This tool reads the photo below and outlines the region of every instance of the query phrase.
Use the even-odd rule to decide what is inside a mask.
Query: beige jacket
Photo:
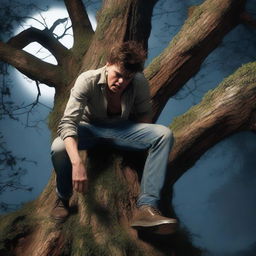
[[[106,66],[99,69],[87,71],[81,74],[77,79],[74,86],[71,90],[70,96],[63,116],[58,127],[58,135],[63,139],[70,136],[77,137],[77,128],[78,124],[83,122],[92,123],[107,123],[130,119],[131,114],[137,117],[144,115],[151,115],[151,109],[149,87],[147,80],[142,73],[137,73],[132,81],[122,94],[121,103],[122,112],[120,116],[110,117],[107,113],[107,109],[106,88],[107,84],[106,75]]]

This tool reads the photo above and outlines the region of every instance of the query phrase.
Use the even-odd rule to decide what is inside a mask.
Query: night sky
[[[182,226],[186,227],[191,233],[194,244],[208,250],[203,256],[256,256],[256,154],[256,135],[250,132],[242,132],[222,141],[206,152],[191,169],[186,172],[174,186],[174,195],[173,202]],[[225,37],[220,46],[207,57],[196,76],[192,78],[176,96],[170,99],[157,122],[168,126],[172,122],[173,118],[185,112],[193,105],[199,103],[203,95],[210,89],[214,88],[226,77],[231,74],[240,66],[256,59],[256,30],[243,25],[239,25]],[[37,161],[37,164],[29,163],[23,166],[29,171],[22,179],[22,182],[34,188],[32,192],[10,191],[0,195],[1,200],[12,204],[24,202],[36,198],[46,185],[51,173],[50,150],[50,133],[47,127],[47,116],[53,103],[54,91],[46,93],[42,87],[41,103],[32,114],[31,120],[43,120],[38,124],[38,128],[26,128],[22,123],[9,120],[0,121],[1,129],[8,147],[16,154]],[[161,0],[157,5],[154,12],[152,33],[149,42],[149,54],[148,63],[164,49],[172,37],[179,31],[187,16],[188,7],[203,2],[188,0]],[[10,80],[13,84],[12,91],[13,99],[17,102],[31,102],[36,97],[35,90],[31,91],[27,88],[35,87],[34,83],[28,81],[15,70],[10,68]],[[61,1],[38,1],[38,6],[44,7],[49,3],[50,8],[64,8]],[[247,9],[256,16],[256,9],[255,0],[248,0]],[[91,5],[89,10],[91,15],[95,14],[96,6]],[[35,15],[27,10],[25,14],[29,16]]]

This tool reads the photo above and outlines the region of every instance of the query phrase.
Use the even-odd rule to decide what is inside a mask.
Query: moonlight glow
[[[46,11],[40,13],[28,18],[22,25],[20,28],[15,31],[15,35],[26,29],[33,27],[37,28],[41,30],[47,28],[51,28],[55,21],[59,19],[68,18],[65,22],[60,24],[55,28],[53,32],[56,38],[61,37],[59,40],[63,45],[69,49],[73,46],[73,32],[71,26],[71,22],[67,12],[65,8],[53,8]],[[34,42],[26,46],[23,50],[41,59],[46,62],[56,65],[57,62],[53,55],[46,49],[39,44]],[[21,82],[21,86],[31,95],[36,96],[38,92],[35,83],[24,77],[24,75],[17,71],[16,72],[18,77]],[[51,88],[43,84],[40,84],[40,91],[42,96],[47,96],[47,98],[53,98],[54,92],[54,88]],[[96,21],[94,15],[88,14],[92,24],[94,31],[96,27]]]

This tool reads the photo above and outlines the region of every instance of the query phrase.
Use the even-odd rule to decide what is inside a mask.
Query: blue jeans
[[[164,126],[156,124],[138,123],[134,123],[130,121],[124,121],[113,124],[83,124],[78,127],[78,150],[86,150],[102,142],[117,148],[129,150],[148,150],[148,154],[144,168],[141,181],[140,194],[137,201],[138,206],[146,204],[158,207],[158,203],[160,199],[160,194],[164,181],[166,173],[168,158],[173,142],[173,137],[170,129]],[[57,137],[52,144],[52,160],[55,171],[56,171],[57,191],[60,197],[67,199],[72,195],[72,168],[64,143],[60,137]]]

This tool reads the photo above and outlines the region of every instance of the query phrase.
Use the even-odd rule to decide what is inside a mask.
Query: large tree
[[[200,251],[192,246],[188,238],[189,234],[179,231],[174,235],[163,237],[146,234],[131,229],[129,224],[135,208],[135,202],[139,189],[139,174],[146,155],[122,153],[104,149],[90,151],[88,164],[90,181],[89,191],[86,195],[74,194],[72,198],[72,214],[66,222],[61,224],[53,221],[49,216],[55,197],[55,180],[54,173],[45,189],[38,199],[28,204],[19,211],[2,217],[0,224],[2,230],[0,238],[0,255],[7,255],[128,255],[200,255]],[[71,20],[74,38],[74,46],[69,50],[53,36],[53,29],[40,30],[32,27],[11,38],[6,42],[0,42],[0,59],[16,68],[30,78],[55,88],[54,108],[49,117],[49,127],[52,132],[52,137],[56,137],[56,128],[61,117],[72,86],[78,75],[83,71],[104,65],[107,52],[114,44],[129,40],[141,42],[147,51],[153,8],[158,0],[104,0],[98,15],[97,28],[94,32],[90,23],[86,9],[81,0],[64,0]],[[169,159],[168,171],[161,208],[168,215],[174,213],[171,204],[172,186],[176,180],[196,162],[204,152],[224,138],[240,130],[256,130],[256,63],[248,63],[240,68],[213,90],[207,93],[200,103],[176,119],[170,126],[174,133],[175,143]],[[204,3],[191,9],[189,16],[180,31],[170,42],[166,49],[145,68],[144,73],[149,81],[155,121],[158,117],[169,98],[177,93],[191,77],[197,73],[202,62],[219,44],[225,35],[242,21],[253,25],[255,24],[244,11],[245,0],[206,0]],[[22,49],[31,42],[37,42],[50,51],[57,60],[57,65],[49,64],[26,52]]]

